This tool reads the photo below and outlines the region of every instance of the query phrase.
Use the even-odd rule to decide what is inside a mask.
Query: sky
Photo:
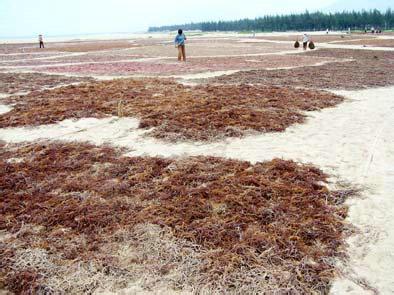
[[[332,9],[361,9],[360,3],[364,1],[364,6],[372,5],[381,2],[380,6],[390,6],[394,8],[394,0],[377,0],[373,1],[359,0],[340,1],[336,0],[284,0],[278,1],[264,0],[160,0],[0,0],[0,37],[28,37],[42,34],[49,36],[95,33],[138,32],[146,31],[149,26],[167,25],[212,20],[231,20],[243,18],[252,18],[269,14],[283,14],[293,12],[311,11]]]

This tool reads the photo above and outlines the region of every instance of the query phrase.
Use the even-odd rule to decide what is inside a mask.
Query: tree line
[[[383,12],[376,9],[368,11],[348,11],[333,13],[328,13],[318,12],[310,13],[306,11],[300,14],[277,15],[273,16],[269,15],[252,19],[244,19],[233,21],[216,21],[193,23],[186,24],[154,27],[149,27],[149,32],[172,31],[181,28],[185,30],[199,30],[204,32],[217,31],[260,31],[267,32],[272,31],[305,30],[309,31],[333,30],[345,30],[349,29],[356,30],[364,30],[372,28],[370,27],[379,28],[385,30],[394,28],[394,12],[390,9]]]

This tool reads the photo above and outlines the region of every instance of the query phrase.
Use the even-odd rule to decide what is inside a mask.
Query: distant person
[[[38,36],[39,42],[39,47],[42,48],[46,48],[44,47],[43,36],[41,34]]]
[[[185,40],[186,41],[187,39],[182,29],[180,29],[178,30],[178,34],[175,38],[175,47],[178,48],[178,61],[182,61],[180,60],[186,61]]]
[[[326,34],[329,34],[329,29],[327,27]]]
[[[306,50],[307,50],[308,44],[308,43],[310,40],[309,36],[305,33],[303,36],[303,49]]]

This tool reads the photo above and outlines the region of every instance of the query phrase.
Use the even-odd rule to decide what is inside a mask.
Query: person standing
[[[178,34],[175,38],[175,47],[178,48],[178,61],[186,61],[185,40],[186,41],[187,39],[182,29],[180,29],[178,30]]]
[[[305,33],[303,36],[303,49],[306,50],[307,50],[308,43],[310,40],[309,36]]]
[[[38,38],[39,40],[39,44],[40,48],[46,48],[44,47],[43,36],[40,34]]]

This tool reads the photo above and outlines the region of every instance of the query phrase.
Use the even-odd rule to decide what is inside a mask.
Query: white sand
[[[49,125],[45,125],[37,127],[15,128],[0,129],[0,139],[4,140],[7,142],[14,142],[35,141],[45,138],[56,140],[83,141],[89,141],[99,145],[108,142],[112,142],[115,137],[119,140],[126,135],[131,139],[140,135],[145,132],[142,130],[138,130],[138,120],[131,118],[117,119],[119,118],[110,117],[103,119],[88,118],[75,121],[76,120],[65,120],[57,124]],[[129,129],[133,130],[130,134]]]
[[[12,109],[12,107],[8,105],[1,104],[1,99],[3,99],[10,96],[9,94],[4,94],[0,93],[0,115],[8,112]]]
[[[10,96],[10,94],[6,93],[0,93],[0,100],[6,98]]]
[[[0,115],[8,112],[11,110],[11,107],[10,107],[6,105],[0,105]]]
[[[227,70],[225,71],[213,71],[198,73],[193,74],[177,75],[173,75],[168,77],[186,79],[184,80],[195,79],[205,79],[222,76],[230,75],[238,72],[242,70]]]
[[[306,124],[292,126],[283,133],[256,135],[209,144],[187,143],[170,144],[143,137],[145,131],[137,129],[138,120],[126,118],[86,119],[75,121],[67,120],[58,124],[33,128],[18,128],[0,129],[0,139],[10,142],[34,141],[41,138],[88,141],[98,144],[107,142],[117,146],[130,147],[129,155],[160,155],[166,157],[184,155],[213,155],[252,161],[252,162],[268,160],[277,157],[313,163],[333,176],[333,181],[342,180],[366,187],[364,198],[348,201],[351,206],[348,220],[362,230],[360,235],[349,238],[350,263],[344,270],[345,278],[336,280],[332,290],[332,294],[371,294],[352,283],[352,279],[365,279],[382,294],[394,294],[394,277],[393,273],[394,257],[394,130],[394,87],[356,91],[336,91],[351,99],[335,108],[326,109],[320,112],[312,112]]]

